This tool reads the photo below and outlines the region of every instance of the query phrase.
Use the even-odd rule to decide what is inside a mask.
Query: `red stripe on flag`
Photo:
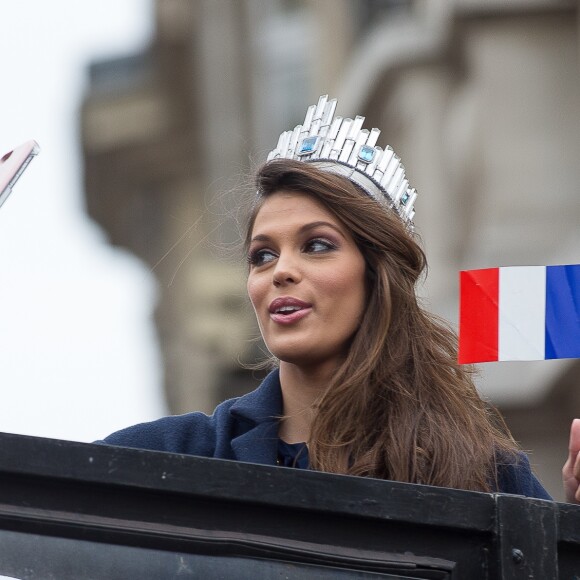
[[[458,362],[462,364],[494,361],[498,361],[499,279],[499,268],[465,271],[460,272],[459,344]]]

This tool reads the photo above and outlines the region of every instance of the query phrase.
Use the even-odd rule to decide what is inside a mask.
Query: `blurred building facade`
[[[245,293],[245,270],[235,245],[238,235],[234,201],[223,193],[240,187],[241,177],[273,147],[280,132],[301,122],[307,105],[324,92],[339,98],[339,115],[365,114],[368,125],[382,128],[380,144],[391,144],[405,161],[407,172],[419,193],[416,224],[426,246],[431,271],[422,292],[429,307],[455,323],[457,316],[457,270],[505,265],[576,263],[580,262],[580,204],[578,200],[580,137],[579,5],[573,0],[200,0],[156,0],[156,36],[145,53],[92,65],[90,88],[82,106],[82,136],[88,213],[108,232],[111,243],[128,248],[150,265],[158,278],[161,292],[156,317],[165,364],[165,389],[171,411],[210,410],[220,400],[252,388],[258,380],[252,372],[240,370],[240,359],[250,361],[260,353],[260,344],[251,338],[258,334]],[[559,497],[559,470],[565,458],[569,421],[580,412],[580,367],[576,361],[484,364],[479,381],[481,393],[500,406],[517,439],[532,452],[532,461],[551,492]],[[225,259],[219,259],[215,247],[225,249]]]

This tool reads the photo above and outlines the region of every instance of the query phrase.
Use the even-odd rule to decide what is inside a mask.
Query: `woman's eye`
[[[260,249],[250,252],[248,257],[248,261],[250,265],[255,266],[259,266],[272,261],[276,259],[276,255],[271,250],[265,249]]]
[[[336,249],[336,245],[330,241],[325,239],[315,238],[317,239],[310,240],[305,246],[305,251],[315,253],[324,252]]]

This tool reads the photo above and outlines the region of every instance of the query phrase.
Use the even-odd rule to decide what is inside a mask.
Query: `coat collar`
[[[231,440],[232,449],[237,460],[241,461],[271,465],[275,465],[277,455],[279,418],[282,413],[282,397],[278,370],[276,369],[269,374],[255,391],[241,397],[231,406],[230,413],[239,425],[246,424],[246,431]]]
[[[239,398],[232,406],[229,413],[234,417],[257,424],[261,424],[265,422],[278,421],[281,414],[283,406],[281,389],[279,377],[279,370],[275,369],[265,378],[257,389]]]

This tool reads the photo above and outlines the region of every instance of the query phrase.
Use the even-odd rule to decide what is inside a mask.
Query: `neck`
[[[279,437],[288,443],[308,442],[310,434],[310,428],[315,412],[315,405],[317,400],[325,391],[332,377],[331,370],[318,367],[313,369],[309,368],[299,367],[293,364],[280,361],[280,380],[283,402],[283,413],[284,417],[280,424]]]

